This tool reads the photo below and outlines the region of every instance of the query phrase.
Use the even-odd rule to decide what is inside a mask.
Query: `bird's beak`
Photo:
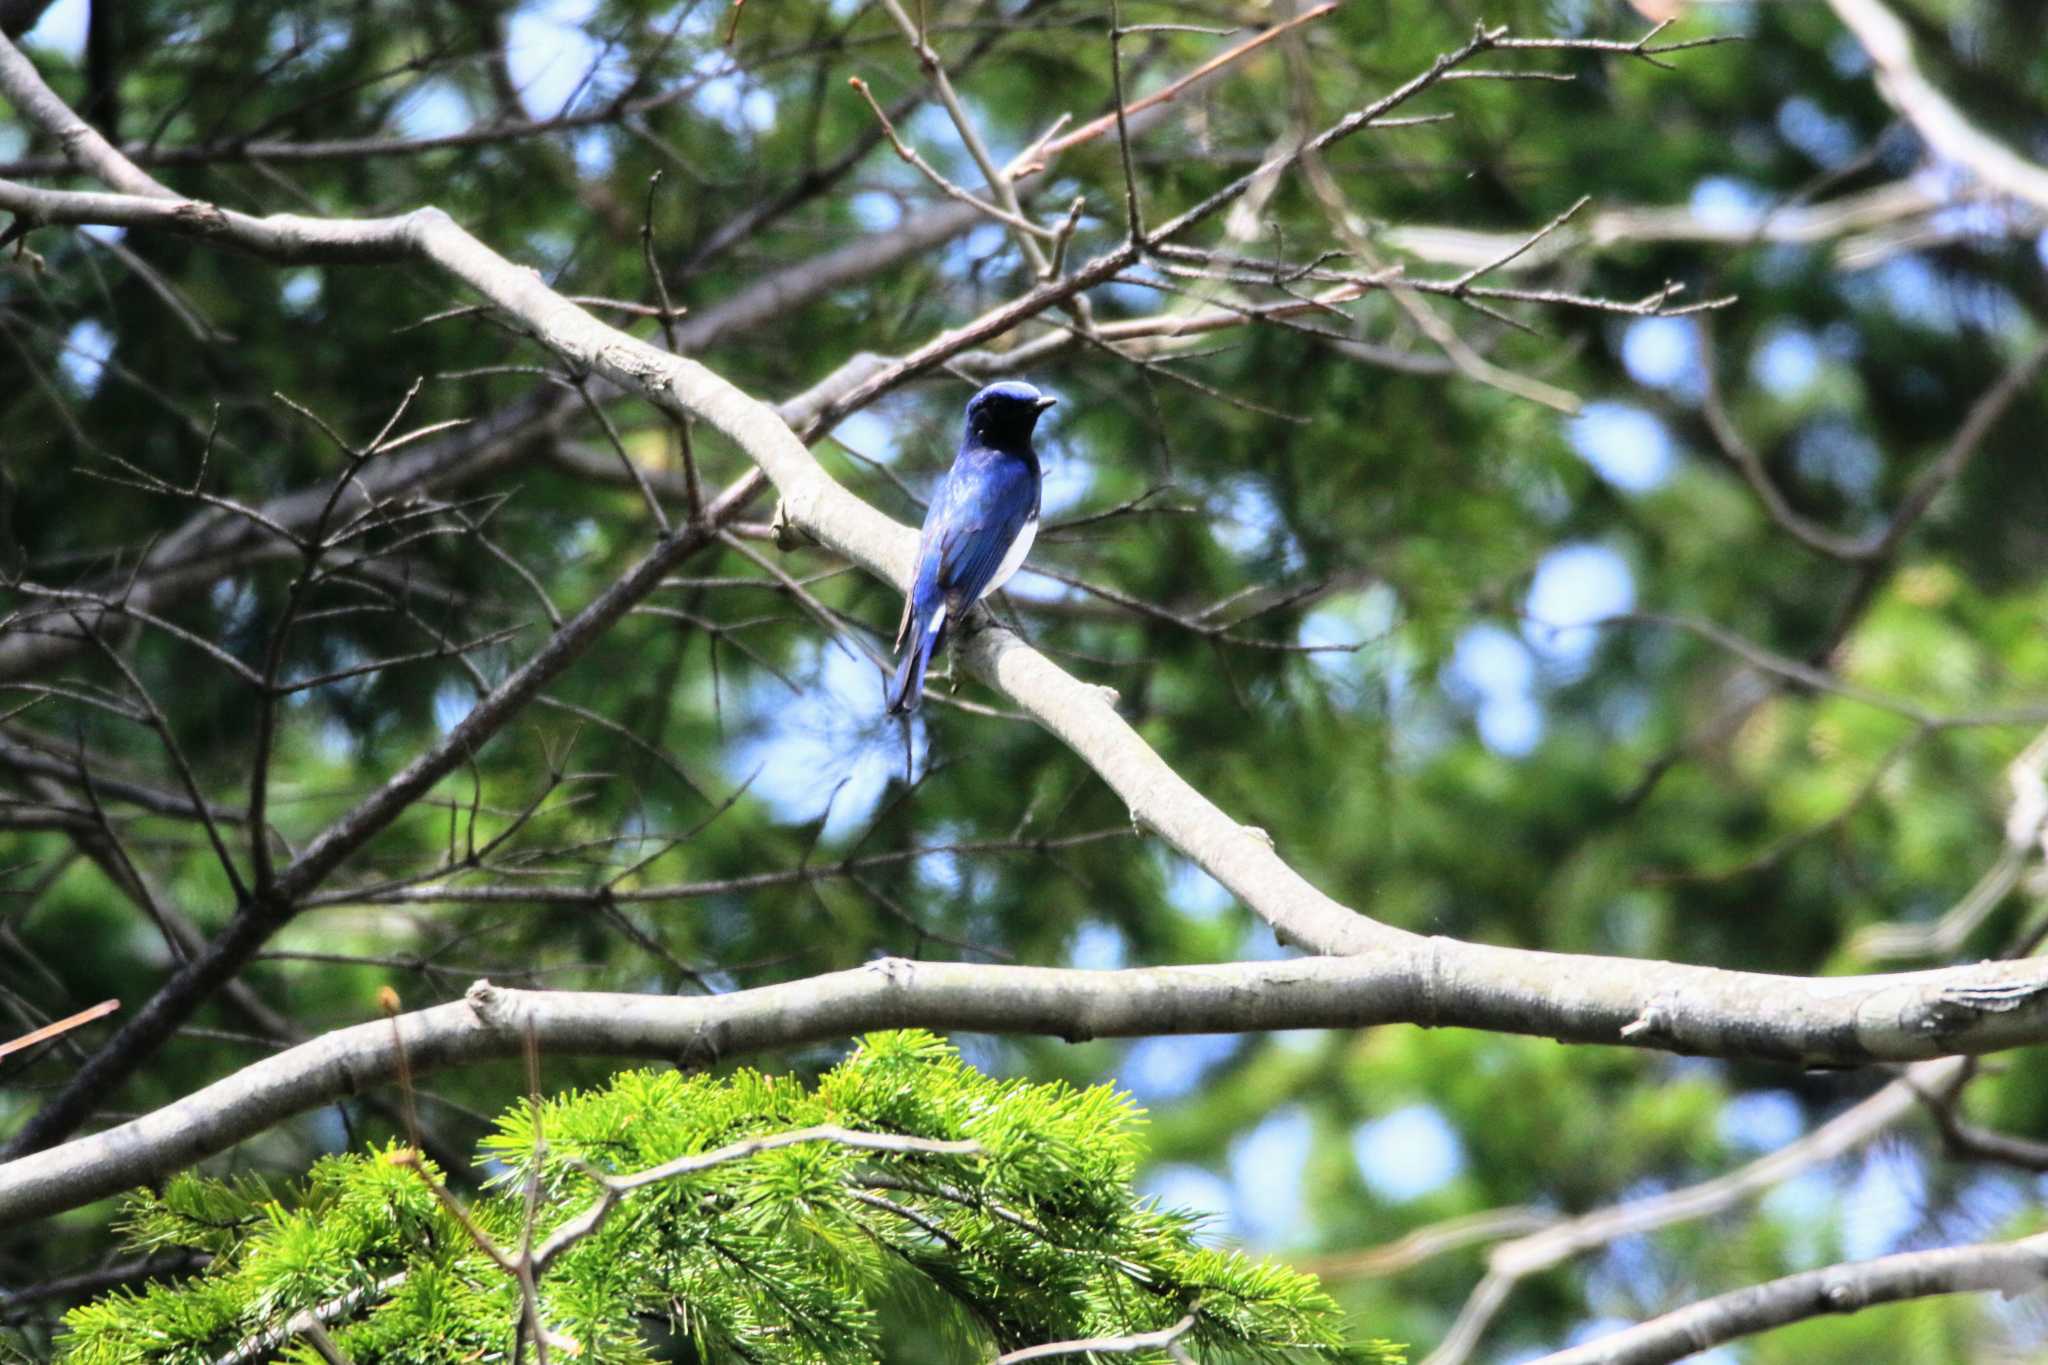
[[[1050,396],[1041,396],[1036,401],[1035,405],[1038,411],[1042,412],[1057,404],[1057,398]]]

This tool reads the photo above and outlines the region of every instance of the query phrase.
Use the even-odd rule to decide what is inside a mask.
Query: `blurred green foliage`
[[[2010,763],[2039,728],[2048,672],[2048,388],[2036,375],[1888,559],[1866,568],[1813,552],[1772,519],[1710,427],[1701,357],[1711,357],[1725,414],[1797,514],[1846,537],[1878,533],[1984,395],[2042,334],[2044,222],[2025,206],[1969,197],[1873,89],[1868,65],[1824,5],[1699,3],[1665,37],[1743,34],[1668,63],[1574,53],[1488,59],[1574,81],[1451,83],[1412,108],[1454,120],[1362,134],[1326,154],[1327,172],[1389,260],[1412,227],[1525,234],[1588,194],[1587,213],[1668,210],[1692,226],[1577,244],[1513,282],[1635,300],[1673,280],[1730,306],[1687,321],[1512,303],[1526,333],[1439,299],[1430,305],[1492,362],[1579,395],[1570,418],[1457,374],[1385,293],[1325,321],[1413,363],[1379,365],[1287,328],[1216,332],[1200,351],[1147,368],[1077,345],[1028,376],[1063,399],[1045,431],[1051,523],[1145,501],[1138,511],[1043,536],[1033,561],[1188,616],[1229,600],[1238,640],[1358,644],[1317,654],[1222,641],[1025,574],[1005,610],[1077,675],[1107,684],[1166,761],[1335,897],[1402,928],[1517,945],[1809,974],[1878,969],[1858,931],[1936,921],[2002,856]],[[472,977],[571,988],[694,992],[796,979],[887,953],[1103,966],[1274,954],[1272,934],[1151,839],[1069,751],[1027,723],[933,703],[908,736],[881,718],[879,676],[738,552],[714,550],[594,649],[529,713],[342,870],[337,888],[418,872],[549,794],[511,846],[529,881],[630,889],[810,868],[819,875],[639,903],[339,905],[304,912],[243,981],[306,1033],[364,1020],[388,983],[413,1006],[455,997]],[[126,139],[219,152],[157,173],[184,193],[254,211],[375,215],[433,203],[570,294],[651,303],[642,225],[673,297],[700,318],[747,287],[943,202],[876,137],[849,75],[892,105],[927,86],[883,13],[853,5],[149,2],[110,7],[99,56],[33,34],[28,50],[59,91]],[[419,323],[472,301],[421,269],[274,269],[180,237],[41,230],[0,265],[0,435],[8,558],[46,585],[111,581],[198,509],[105,479],[112,455],[187,487],[212,436],[208,489],[250,501],[329,484],[337,450],[274,392],[365,441],[424,377],[405,424],[504,417],[561,392],[527,339],[471,314]],[[1504,1038],[1389,1028],[1367,1036],[1112,1043],[960,1039],[993,1074],[1128,1084],[1154,1115],[1149,1191],[1217,1204],[1217,1230],[1314,1265],[1439,1220],[1512,1204],[1568,1214],[1710,1177],[1797,1136],[1888,1079],[1716,1064]],[[2034,1177],[1955,1159],[1922,1118],[1738,1211],[1601,1250],[1521,1286],[1481,1350],[1491,1360],[1839,1256],[2008,1235],[2033,1225]],[[314,687],[282,707],[270,820],[294,848],[395,771],[546,637],[532,589],[471,537],[411,545],[402,612],[328,614],[292,632],[286,676],[313,676],[516,625],[501,645]],[[1523,33],[1638,38],[1647,26],[1620,0],[1355,1],[1206,87],[1132,150],[1154,221],[1417,72],[1483,20]],[[1029,287],[1029,266],[986,224],[717,336],[698,358],[761,397],[786,398],[861,351],[901,353]],[[142,1002],[171,965],[161,934],[63,828],[0,830],[0,1004],[9,1034],[107,996]],[[562,444],[615,465],[601,427],[573,411],[483,477],[447,488],[564,611],[585,602],[653,543],[638,493],[551,457]],[[1110,99],[1101,5],[1029,0],[919,10],[998,157]],[[1990,133],[2037,157],[2048,139],[2048,12],[2026,0],[1895,0],[1932,78]],[[1820,1320],[1738,1348],[1745,1361],[1959,1359],[2048,1335],[2038,1309],[1955,1298]],[[247,805],[254,694],[190,646],[147,628],[117,635],[215,801]],[[900,519],[947,461],[967,383],[933,374],[817,445],[835,475]],[[1330,1275],[1354,1323],[1427,1351],[1485,1267],[1477,1244],[1390,1276]],[[259,669],[297,566],[280,556],[204,575],[161,614]],[[221,1000],[104,1105],[108,1119],[157,1107],[268,1052],[279,1040]],[[111,820],[165,903],[210,931],[234,909],[225,877],[195,829],[106,799]],[[176,778],[145,728],[58,696],[5,722],[169,790]],[[1044,220],[1087,195],[1075,258],[1121,239],[1121,172],[1106,138],[1068,154],[1027,198]],[[391,1133],[388,1112],[350,1102],[246,1144],[222,1169],[287,1173]],[[0,1235],[0,1286],[30,1284],[98,1263],[114,1244],[105,1206]],[[1239,238],[1205,225],[1199,244],[1304,259],[1338,244],[1307,182],[1287,176]],[[567,101],[588,126],[408,152],[251,161],[235,143],[420,137],[552,114]],[[1988,1064],[1962,1101],[1971,1120],[2048,1136],[2048,1093],[2032,1050]],[[435,1076],[422,1114],[462,1150],[525,1084],[513,1066]],[[762,551],[885,643],[895,596],[819,555]],[[1940,201],[1916,217],[1791,240],[1775,226],[1901,184]],[[2006,952],[2041,914],[2037,853],[1950,956]],[[112,1024],[0,1073],[0,1131],[19,1123]],[[1234,39],[1165,31],[1126,40],[1131,88],[1153,90]],[[1224,286],[1145,271],[1091,300],[1098,320],[1152,315]],[[923,154],[969,186],[975,170],[930,101],[898,119]],[[610,407],[631,453],[673,473],[678,438],[642,405]],[[1701,632],[1627,613],[1704,622],[1832,681],[1788,682]],[[120,694],[122,677],[90,650],[30,680]],[[738,455],[700,431],[692,449],[714,488],[745,472]],[[547,1057],[547,1088],[601,1085],[602,1063]],[[936,853],[835,873],[847,856],[990,842],[1008,849]],[[54,151],[12,116],[0,120],[0,162]],[[755,1064],[814,1077],[842,1055],[823,1047]],[[1186,7],[1128,3],[1126,23],[1187,21]],[[29,1315],[11,1346],[46,1353],[49,1322]],[[1275,17],[1223,6],[1194,17],[1225,26]],[[615,118],[609,101],[669,93],[676,99]]]

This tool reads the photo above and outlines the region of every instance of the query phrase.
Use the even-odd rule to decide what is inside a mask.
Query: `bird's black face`
[[[966,404],[967,431],[993,446],[1026,444],[1041,414],[1058,400],[1042,394],[1031,384],[1008,381],[984,387]]]

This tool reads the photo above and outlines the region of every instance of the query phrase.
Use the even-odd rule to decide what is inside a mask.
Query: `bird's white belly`
[[[1034,517],[1023,525],[989,582],[977,599],[984,598],[1002,588],[1021,566],[1031,547],[1039,526],[1038,518]]]

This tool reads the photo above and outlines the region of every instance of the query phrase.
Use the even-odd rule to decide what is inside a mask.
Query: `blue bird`
[[[903,654],[886,696],[891,715],[916,709],[930,660],[975,602],[1002,587],[1021,565],[1038,530],[1041,470],[1030,439],[1040,415],[1057,401],[1026,383],[1011,381],[985,386],[965,406],[965,430],[953,465],[931,499],[922,531],[914,579],[906,600],[895,646]]]

